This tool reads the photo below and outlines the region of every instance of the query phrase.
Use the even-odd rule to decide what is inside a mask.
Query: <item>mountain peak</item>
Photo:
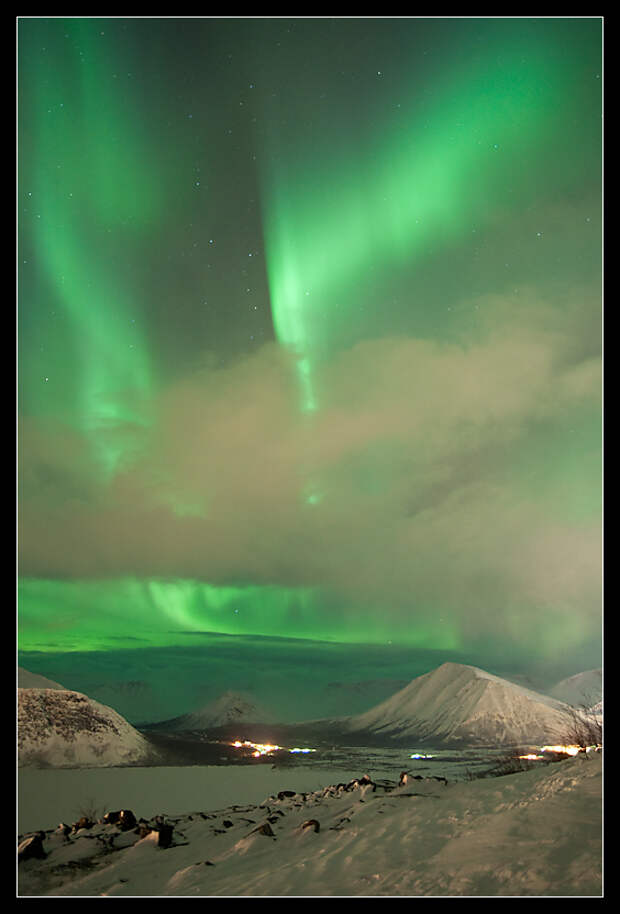
[[[255,702],[252,697],[244,693],[232,690],[228,690],[202,708],[176,718],[166,723],[168,729],[185,730],[199,730],[223,726],[237,722],[254,723],[269,723],[272,716]]]
[[[566,708],[560,701],[525,688],[474,666],[447,661],[439,667],[411,681],[405,688],[367,712],[348,719],[347,729],[351,731],[365,731],[391,739],[424,741],[428,743],[477,744],[532,744],[558,740],[566,722]]]

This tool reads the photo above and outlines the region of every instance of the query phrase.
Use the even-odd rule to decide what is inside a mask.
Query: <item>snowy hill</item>
[[[22,667],[18,667],[18,688],[29,688],[48,689],[65,690],[65,686],[61,685],[54,681],[35,673],[30,672]]]
[[[18,688],[18,757],[20,766],[51,767],[100,767],[141,764],[151,757],[152,751],[146,739],[115,711],[77,692],[55,688],[29,688]]]
[[[341,721],[348,733],[365,733],[393,740],[418,740],[432,744],[509,745],[559,742],[567,721],[564,705],[553,698],[537,693],[474,667],[449,662],[415,679],[407,686],[385,701],[366,712]]]
[[[332,783],[307,793],[289,777],[269,796],[252,804],[201,807],[202,792],[196,795],[196,805],[184,812],[166,809],[166,773],[162,769],[161,798],[155,809],[133,808],[135,818],[148,817],[129,829],[102,821],[72,830],[41,821],[41,831],[20,836],[19,896],[143,897],[148,896],[287,896],[485,897],[490,896],[602,896],[602,758],[598,754],[591,758],[578,757],[505,776],[445,784],[428,777],[399,786],[393,781]],[[247,778],[255,778],[256,768],[247,767]]]
[[[576,674],[561,681],[549,689],[549,695],[575,707],[592,707],[602,700],[602,669],[595,669]]]
[[[168,730],[188,731],[222,727],[238,722],[243,723],[267,723],[272,721],[273,717],[269,712],[262,708],[251,698],[243,693],[232,691],[228,691],[223,694],[200,710],[189,713],[165,722],[159,726]]]

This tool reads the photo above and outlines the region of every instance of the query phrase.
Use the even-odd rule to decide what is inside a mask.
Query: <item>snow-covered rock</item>
[[[530,690],[472,666],[448,662],[434,670],[417,678],[390,698],[366,712],[340,721],[349,733],[363,732],[393,740],[413,739],[433,744],[508,745],[560,742],[567,723],[566,706],[556,699]]]
[[[261,707],[250,697],[242,693],[234,691],[228,691],[201,709],[181,716],[165,723],[165,729],[183,731],[196,731],[225,726],[236,723],[267,723],[273,721],[273,716],[266,710]]]
[[[147,740],[114,710],[93,700],[78,692],[53,688],[18,688],[18,758],[20,766],[51,767],[102,767],[145,763],[152,757],[152,750]]]

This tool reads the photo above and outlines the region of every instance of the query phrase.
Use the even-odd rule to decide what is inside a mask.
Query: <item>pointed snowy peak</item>
[[[552,740],[557,742],[566,726],[566,707],[554,698],[527,689],[473,666],[447,662],[436,669],[413,680],[408,686],[367,712],[348,719],[347,730],[354,732],[363,731],[394,740],[422,740],[431,743],[483,745],[514,744],[531,744]]]
[[[200,730],[219,727],[238,722],[250,723],[265,723],[272,722],[273,716],[245,693],[229,690],[199,710],[186,714],[166,723],[166,728],[173,730]]]

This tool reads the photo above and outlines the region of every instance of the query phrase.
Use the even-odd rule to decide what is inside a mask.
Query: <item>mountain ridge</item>
[[[532,744],[559,740],[567,722],[567,705],[551,696],[533,691],[474,666],[446,662],[434,670],[414,679],[402,690],[364,713],[337,720],[347,734],[367,733],[395,740],[421,740],[428,743],[481,744]]]
[[[236,723],[274,723],[274,716],[269,711],[263,708],[252,698],[245,693],[233,690],[228,690],[215,699],[199,709],[160,723],[159,726],[169,730],[188,731],[222,727]]]

